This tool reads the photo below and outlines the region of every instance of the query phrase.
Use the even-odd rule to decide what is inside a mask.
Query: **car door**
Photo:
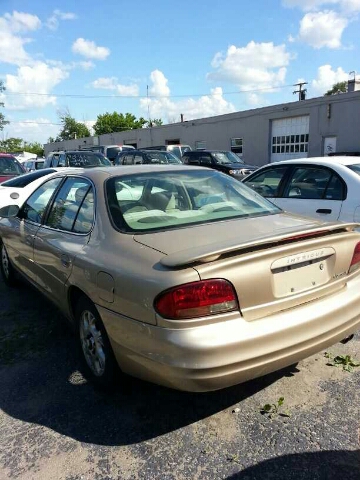
[[[295,165],[289,177],[281,198],[277,198],[277,205],[287,211],[320,219],[330,221],[334,221],[338,219],[341,213],[342,203],[346,196],[346,186],[344,182],[335,171],[328,167],[316,165]]]
[[[57,177],[46,182],[39,187],[24,203],[21,209],[16,217],[8,219],[10,226],[6,237],[4,240],[9,256],[16,268],[33,282],[37,283],[37,276],[36,267],[34,263],[34,240],[50,201],[55,191],[63,179],[62,177]]]
[[[278,204],[278,198],[281,194],[287,178],[291,170],[291,166],[285,165],[280,165],[278,166],[271,166],[263,168],[259,171],[247,177],[242,180],[246,185],[264,197],[269,199],[273,203]]]
[[[34,261],[37,267],[39,286],[50,296],[52,300],[59,304],[63,301],[64,286],[71,273],[74,260],[76,256],[88,242],[94,219],[94,188],[89,180],[81,177],[68,177],[56,194],[55,198],[43,224],[36,233],[34,247]]]

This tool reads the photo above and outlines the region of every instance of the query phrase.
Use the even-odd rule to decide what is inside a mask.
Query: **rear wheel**
[[[104,326],[99,314],[94,304],[87,297],[82,297],[79,301],[76,308],[76,317],[78,329],[78,336],[83,363],[86,377],[96,386],[102,389],[113,390],[116,385],[116,379],[119,369]]]
[[[1,247],[1,272],[4,282],[6,285],[11,287],[16,286],[17,282],[16,272],[15,271],[9,259],[7,251],[5,246],[2,242]]]

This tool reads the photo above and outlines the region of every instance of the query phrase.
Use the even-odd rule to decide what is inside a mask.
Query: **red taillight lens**
[[[194,318],[222,313],[239,309],[235,292],[233,286],[227,281],[223,279],[212,279],[185,284],[166,291],[161,294],[155,299],[154,306],[156,311],[163,317],[173,319]]]
[[[357,268],[358,266],[359,268],[360,260],[360,241],[355,247],[353,255],[350,266],[349,272],[351,272]]]

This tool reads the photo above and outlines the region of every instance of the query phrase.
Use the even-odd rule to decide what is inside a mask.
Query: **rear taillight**
[[[355,247],[353,255],[350,266],[349,273],[350,273],[359,267],[360,267],[360,241]]]
[[[239,309],[236,295],[233,286],[227,281],[223,279],[212,279],[202,281],[194,282],[178,286],[162,293],[155,299],[154,305],[156,312],[165,318],[174,319],[195,318],[227,312]]]

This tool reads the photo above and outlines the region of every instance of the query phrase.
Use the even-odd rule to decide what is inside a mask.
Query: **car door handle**
[[[61,261],[62,267],[63,265],[66,269],[67,268],[71,266],[71,260],[69,256],[65,254],[62,254],[61,257]]]
[[[332,212],[332,210],[330,209],[320,209],[316,210],[316,213],[327,214],[331,214]]]

